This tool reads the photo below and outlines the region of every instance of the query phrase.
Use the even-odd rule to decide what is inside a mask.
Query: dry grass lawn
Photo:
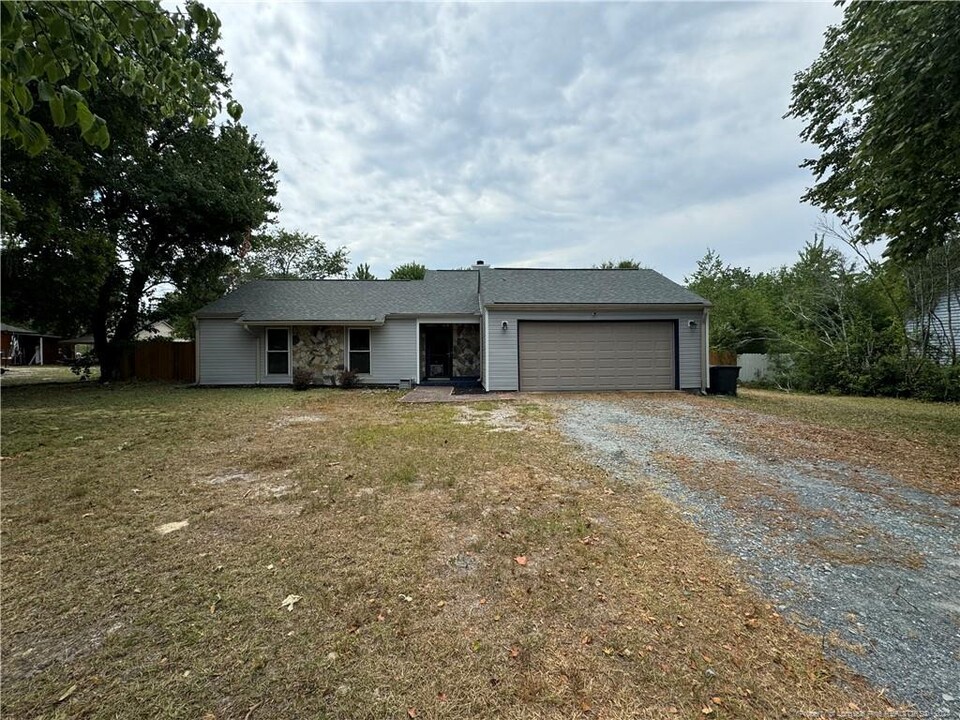
[[[960,504],[960,406],[956,403],[936,403],[902,399],[811,395],[758,390],[741,390],[739,397],[726,404],[721,420],[749,426],[759,444],[779,453],[810,457],[812,449],[830,459],[846,461],[881,470],[914,487],[947,497],[955,504]],[[771,422],[771,416],[782,418],[782,423]]]
[[[2,535],[2,710],[4,717],[321,718],[631,717],[794,718],[802,711],[883,711],[887,705],[874,689],[822,654],[823,639],[801,634],[737,579],[735,569],[660,497],[613,481],[598,469],[583,463],[553,428],[550,404],[402,405],[390,391],[177,390],[165,386],[10,387],[3,392]],[[162,534],[156,528],[184,521],[189,524]],[[301,597],[289,610],[280,604],[290,595]]]

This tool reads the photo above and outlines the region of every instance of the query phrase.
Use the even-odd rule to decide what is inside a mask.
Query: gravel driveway
[[[592,460],[623,482],[647,484],[670,500],[722,550],[738,557],[745,578],[778,605],[784,615],[824,639],[824,647],[898,700],[913,703],[918,711],[933,716],[960,717],[960,510],[941,497],[912,488],[875,469],[823,457],[811,445],[806,456],[757,443],[748,423],[736,423],[719,399],[715,404],[695,403],[680,396],[652,396],[648,398],[560,399],[562,432],[577,442]],[[771,417],[769,423],[790,423]]]

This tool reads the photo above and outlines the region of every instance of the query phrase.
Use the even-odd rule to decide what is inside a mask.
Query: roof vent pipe
[[[484,269],[488,267],[483,260],[477,259],[471,269],[476,270],[480,270]]]

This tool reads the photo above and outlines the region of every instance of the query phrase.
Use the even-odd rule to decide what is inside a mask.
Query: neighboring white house
[[[927,346],[938,352],[941,362],[954,362],[960,355],[960,290],[955,289],[942,294],[925,318],[909,320],[906,324],[908,333],[919,343],[923,342],[925,332],[927,336]]]
[[[135,341],[145,341],[157,339],[168,339],[174,342],[189,342],[188,339],[174,337],[174,327],[164,319],[150,324],[134,336]],[[84,335],[60,341],[61,348],[69,348],[69,354],[74,355],[92,351],[94,344],[93,334],[89,333]]]
[[[315,382],[328,383],[345,369],[356,372],[362,383],[380,385],[474,381],[491,391],[620,390],[705,390],[708,382],[708,301],[652,270],[555,270],[490,268],[479,261],[471,270],[427,271],[423,280],[262,280],[247,283],[195,313],[198,375],[200,385],[237,384],[291,384],[296,369],[312,372]]]
[[[134,339],[138,341],[165,338],[169,338],[176,341],[180,339],[174,337],[175,330],[171,324],[164,320],[159,320],[151,324],[147,327],[136,334]]]

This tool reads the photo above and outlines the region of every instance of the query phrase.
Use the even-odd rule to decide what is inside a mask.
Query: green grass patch
[[[893,435],[906,435],[939,443],[960,443],[960,403],[937,403],[908,399],[851,397],[847,396],[813,395],[749,389],[743,389],[735,401],[738,407],[819,424],[854,430],[864,430]]]

